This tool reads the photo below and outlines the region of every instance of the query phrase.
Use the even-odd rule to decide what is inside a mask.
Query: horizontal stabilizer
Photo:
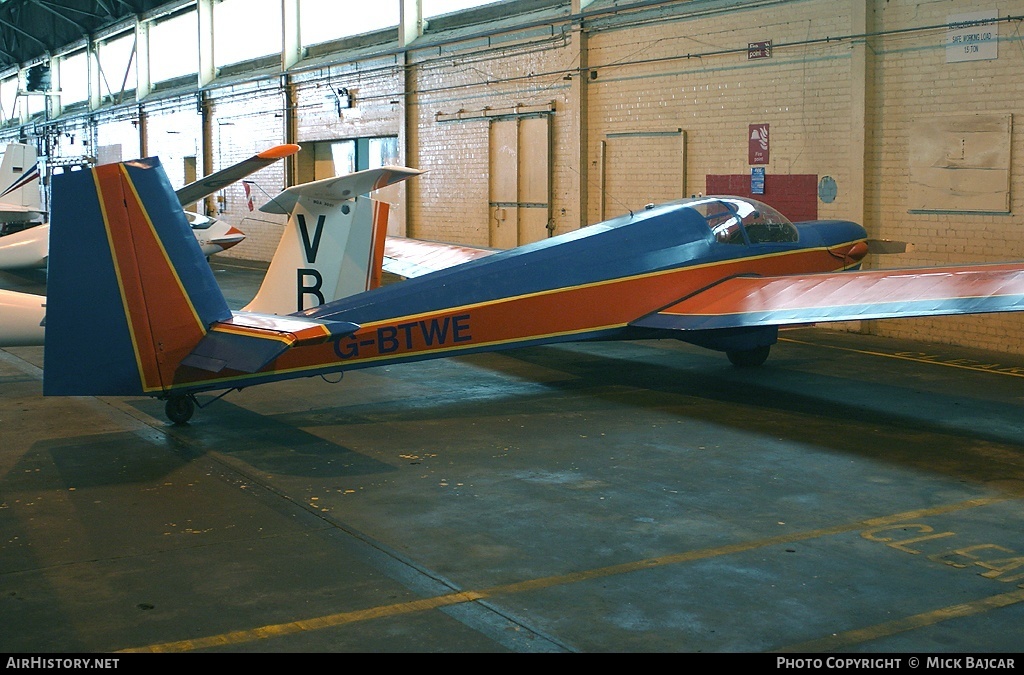
[[[878,270],[769,277],[736,277],[728,279],[631,323],[635,327],[681,330],[695,330],[929,316],[1024,311],[1024,263],[891,270]]]
[[[385,166],[336,177],[310,182],[288,188],[259,209],[265,213],[290,214],[301,196],[334,202],[353,198],[387,186],[426,173],[418,169],[396,166]]]
[[[183,365],[217,373],[225,369],[248,373],[257,372],[287,350],[295,346],[317,344],[354,333],[360,326],[349,322],[312,320],[291,316],[286,317],[245,312],[236,312],[231,319],[214,324],[208,333],[182,362]]]

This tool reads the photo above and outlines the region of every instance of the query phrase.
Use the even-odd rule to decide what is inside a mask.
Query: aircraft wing
[[[393,166],[385,166],[378,168],[364,170],[342,176],[323,179],[287,188],[272,200],[259,208],[266,213],[290,214],[301,196],[305,196],[335,202],[352,198],[425,173],[424,171],[407,167]]]
[[[196,202],[221,189],[283,158],[294,154],[300,150],[300,146],[293,144],[281,144],[268,149],[232,166],[198,180],[176,191],[179,203],[183,207]]]
[[[384,255],[382,267],[384,271],[406,278],[411,278],[473,260],[494,253],[497,249],[478,248],[466,246],[398,237],[388,237],[385,242]]]
[[[724,280],[630,324],[639,327],[684,330],[697,330],[860,320],[1019,311],[1024,310],[1024,263],[907,269],[876,270],[768,277],[735,277]]]

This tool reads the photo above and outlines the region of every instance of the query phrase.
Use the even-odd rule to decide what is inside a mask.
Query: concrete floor
[[[252,387],[208,405],[186,427],[169,425],[158,400],[41,396],[42,348],[0,350],[0,651],[10,653],[211,652],[588,652],[931,653],[974,655],[1020,652],[1024,633],[1024,358],[813,329],[786,330],[766,366],[735,370],[723,356],[670,340],[547,347],[356,371],[337,384],[314,378]],[[262,272],[213,261],[233,307],[251,298]],[[3,276],[2,286],[38,291],[39,280]]]

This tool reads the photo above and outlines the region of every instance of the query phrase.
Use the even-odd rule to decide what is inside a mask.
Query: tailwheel
[[[193,415],[195,410],[195,403],[192,397],[187,395],[176,395],[168,398],[165,407],[165,413],[169,420],[176,425],[182,425],[187,423]]]
[[[747,350],[727,351],[727,357],[732,364],[738,367],[753,367],[762,365],[769,356],[770,349],[770,345],[767,345]]]

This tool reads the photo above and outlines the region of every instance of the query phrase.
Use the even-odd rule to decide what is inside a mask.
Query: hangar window
[[[3,80],[0,84],[0,111],[2,111],[3,121],[7,121],[15,119],[19,116],[17,101],[18,97],[18,77],[14,76]]]
[[[60,103],[62,107],[86,100],[88,95],[88,84],[87,57],[84,50],[73,54],[62,57],[59,62],[60,88]]]
[[[422,0],[423,12],[424,17],[433,17],[483,5],[488,4],[496,4],[495,0]]]
[[[238,63],[281,52],[282,46],[282,13],[280,0],[224,0],[214,5],[214,65],[218,67]]]
[[[98,44],[98,53],[101,75],[101,92],[109,95],[117,100],[122,100],[120,93],[137,89],[137,73],[135,61],[135,34],[132,32]],[[62,84],[65,82],[62,71]]]
[[[19,97],[19,100],[24,109],[25,114],[30,117],[42,114],[45,109],[46,96],[41,94],[26,94]],[[27,72],[25,70],[27,79]]]
[[[301,40],[304,45],[315,44],[399,26],[399,2],[380,3],[368,3],[361,8],[354,8],[345,3],[340,3],[336,0],[300,0],[300,28]]]
[[[149,64],[152,83],[157,83],[198,72],[199,61],[198,56],[198,16],[194,10],[171,18],[155,22],[149,30],[149,45],[150,49]]]

